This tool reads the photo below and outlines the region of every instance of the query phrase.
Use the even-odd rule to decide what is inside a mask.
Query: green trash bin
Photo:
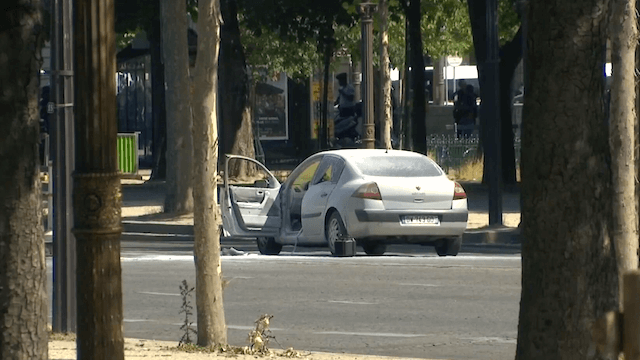
[[[117,138],[118,169],[123,175],[134,175],[138,173],[138,165],[139,160],[138,155],[138,140],[139,132],[132,133],[117,133]]]

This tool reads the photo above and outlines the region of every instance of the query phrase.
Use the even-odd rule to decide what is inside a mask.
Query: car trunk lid
[[[384,208],[390,210],[417,209],[424,210],[442,210],[451,209],[454,192],[454,183],[442,175],[435,177],[376,177],[372,179],[378,185]]]

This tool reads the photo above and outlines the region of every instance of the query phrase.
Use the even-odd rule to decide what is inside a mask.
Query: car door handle
[[[320,194],[320,197],[324,197],[328,196],[328,193],[324,193]]]
[[[263,190],[259,190],[255,192],[257,193],[256,194],[260,196],[264,195],[264,191]]]

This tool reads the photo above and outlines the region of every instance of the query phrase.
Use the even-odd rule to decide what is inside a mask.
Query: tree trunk
[[[522,159],[522,249],[522,287],[516,360],[539,359],[600,359],[599,355],[592,353],[591,324],[605,312],[617,309],[618,280],[616,274],[615,248],[611,234],[611,179],[606,125],[604,112],[601,104],[603,89],[602,73],[608,1],[592,0],[585,2],[541,0],[530,3],[529,20],[533,31],[528,34],[527,44],[528,84],[524,108]]]
[[[223,21],[221,28],[220,59],[220,68],[223,69],[219,73],[221,102],[225,105],[220,107],[220,114],[222,118],[222,125],[220,141],[220,148],[223,154],[241,155],[254,158],[255,153],[252,118],[252,110],[250,98],[250,84],[243,47],[241,43],[236,0],[220,0],[220,10]],[[237,161],[229,170],[231,178],[245,179],[254,175],[255,169],[246,161]],[[220,157],[219,162],[224,161],[224,157]]]
[[[448,95],[445,94],[445,88],[444,83],[445,81],[443,68],[445,64],[445,58],[437,58],[434,63],[432,88],[434,105],[444,105]]]
[[[413,150],[426,155],[426,109],[424,63],[423,49],[421,37],[421,20],[422,16],[420,0],[410,0],[409,9],[407,15],[409,22],[409,32],[412,75],[412,87],[413,91],[412,102],[413,104],[411,116],[412,122],[412,130]]]
[[[39,137],[39,119],[38,102],[40,94],[38,76],[41,65],[41,50],[43,41],[41,3],[34,0],[15,1],[15,7],[0,11],[0,48],[3,54],[0,58],[0,82],[2,86],[0,101],[0,181],[2,187],[0,194],[0,273],[0,358],[9,360],[20,359],[48,359],[48,337],[47,326],[48,300],[46,286],[46,269],[43,227],[41,219],[41,185],[39,175],[38,147]]]
[[[328,146],[329,135],[328,116],[328,95],[329,79],[330,65],[333,54],[333,38],[326,38],[324,44],[324,55],[323,59],[324,69],[323,74],[322,97],[321,124],[319,134],[319,144],[320,150],[326,149]],[[333,29],[331,29],[331,33],[333,34]]]
[[[411,138],[411,127],[410,116],[412,105],[410,94],[412,80],[410,68],[410,51],[411,43],[409,37],[409,24],[408,17],[405,15],[405,59],[403,73],[402,107],[402,123],[401,121],[402,128],[400,133],[401,139],[401,143],[400,148],[402,149],[409,150],[413,148]],[[404,1],[400,4],[406,5],[404,9],[406,14],[409,11],[408,6]]]
[[[151,69],[152,95],[153,138],[153,165],[151,178],[155,180],[162,180],[166,179],[166,137],[167,131],[165,105],[164,68],[162,59],[161,38],[160,11],[159,0],[156,0],[157,5],[153,8],[157,10],[157,17],[153,19],[148,36],[150,47]]]
[[[622,277],[626,271],[638,269],[638,244],[637,215],[635,193],[635,128],[635,54],[637,39],[635,8],[635,0],[616,0],[611,2],[612,8],[612,30],[612,48],[611,56],[613,72],[611,88],[610,140],[612,167],[612,179],[613,195],[612,199],[613,213],[613,233],[617,258],[619,283],[622,284]],[[619,296],[621,310],[623,305],[622,285]]]
[[[227,332],[223,307],[222,278],[220,251],[219,211],[216,201],[217,191],[218,140],[217,119],[218,59],[220,40],[220,16],[218,0],[199,0],[199,16],[197,25],[198,41],[194,81],[193,117],[194,191],[194,246],[196,269],[196,293],[198,345],[208,347],[227,344]]]
[[[383,146],[387,149],[392,149],[391,138],[392,119],[393,117],[391,95],[391,81],[389,65],[389,45],[388,22],[388,0],[381,0],[379,4],[380,24],[380,90],[380,100],[378,109],[381,115],[382,133]]]
[[[502,166],[503,180],[504,184],[516,184],[516,169],[513,128],[512,123],[512,105],[513,101],[512,94],[512,82],[515,71],[522,58],[522,29],[521,27],[512,40],[500,48],[500,61],[499,74],[500,86],[499,91],[500,101],[501,135]]]
[[[188,31],[186,1],[160,0],[163,45],[162,50],[165,68],[165,99],[167,132],[167,163],[166,194],[164,211],[168,213],[185,213],[193,211],[193,194],[192,169],[193,165],[190,102],[190,86],[188,48],[187,35]]]
[[[522,29],[520,28],[515,37],[500,49],[500,86],[499,90],[500,102],[501,131],[502,171],[504,184],[512,184],[516,182],[516,169],[513,131],[512,126],[511,108],[512,100],[511,85],[515,71],[522,57]],[[469,13],[478,70],[480,89],[486,88],[486,75],[484,69],[486,58],[486,27],[485,23],[486,9],[486,0],[469,0],[468,5]],[[484,149],[483,145],[487,140],[485,119],[480,116],[480,140],[479,149]],[[487,163],[483,164],[483,173],[487,173]],[[481,155],[482,151],[477,154]]]
[[[77,349],[78,359],[124,359],[122,283],[120,258],[121,212],[122,198],[120,178],[117,165],[117,133],[115,72],[116,74],[116,57],[113,0],[77,0],[75,4],[74,39],[75,75],[74,73],[76,136],[75,166],[73,190],[74,227],[73,232],[76,239],[77,287]]]

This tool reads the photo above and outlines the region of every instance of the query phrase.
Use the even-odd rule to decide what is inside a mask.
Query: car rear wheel
[[[329,217],[325,225],[325,236],[330,250],[333,256],[344,256],[341,250],[336,249],[336,241],[347,236],[346,228],[338,212],[334,210]]]
[[[273,237],[257,237],[257,245],[259,250],[261,254],[266,255],[277,255],[281,252],[282,248],[282,244],[277,243]]]
[[[435,245],[435,250],[439,256],[456,256],[459,252],[461,247],[462,241],[462,236],[452,239],[443,239],[438,241]]]
[[[383,255],[386,250],[386,244],[380,242],[376,242],[368,241],[369,242],[364,242],[362,245],[364,251],[367,255],[371,255],[376,256]]]

